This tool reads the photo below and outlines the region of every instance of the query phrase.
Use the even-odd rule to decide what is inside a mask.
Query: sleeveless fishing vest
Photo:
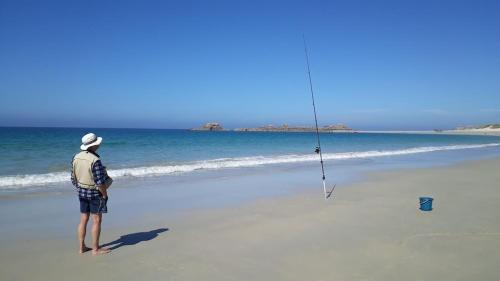
[[[92,171],[92,167],[96,161],[100,160],[100,158],[94,154],[90,152],[86,151],[81,151],[80,153],[76,154],[73,160],[73,173],[78,184],[81,188],[90,189],[96,189],[97,187],[95,183]]]

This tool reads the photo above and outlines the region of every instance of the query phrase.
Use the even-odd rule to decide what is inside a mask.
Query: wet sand
[[[280,196],[232,207],[197,209],[176,214],[144,213],[124,224],[105,223],[101,241],[114,249],[110,255],[94,257],[89,253],[79,255],[76,248],[76,238],[66,233],[52,236],[33,233],[19,233],[19,238],[11,241],[1,240],[0,263],[0,280],[87,280],[92,277],[102,280],[393,280],[498,280],[500,259],[500,158],[462,163],[455,166],[373,173],[361,182],[337,188],[333,200],[324,201],[320,188],[286,197]],[[430,196],[434,198],[434,209],[431,213],[418,210],[418,196]],[[51,216],[46,216],[39,224],[50,224]]]

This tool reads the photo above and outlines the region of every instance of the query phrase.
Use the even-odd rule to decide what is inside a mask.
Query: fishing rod
[[[329,198],[332,194],[334,190],[335,186],[334,184],[333,188],[327,194],[326,187],[326,180],[323,160],[321,146],[319,130],[318,125],[316,109],[314,95],[312,82],[310,69],[310,65],[308,55],[308,51],[306,43],[305,36],[303,35],[304,48],[306,59],[307,69],[309,81],[310,90],[311,94],[313,108],[315,121],[317,141],[317,146],[315,150],[315,151],[318,155],[319,153],[321,166],[322,174],[323,187],[325,200]]]

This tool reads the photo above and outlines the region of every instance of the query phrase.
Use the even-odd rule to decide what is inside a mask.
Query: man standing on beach
[[[88,133],[82,137],[81,152],[75,155],[72,161],[71,181],[77,190],[80,204],[80,222],[78,226],[79,252],[82,253],[92,250],[93,255],[110,253],[109,249],[99,248],[99,239],[101,230],[102,214],[107,212],[107,199],[108,201],[107,189],[111,184],[112,180],[107,174],[105,167],[103,166],[99,156],[96,152],[102,142],[102,138],[92,133]],[[92,248],[88,248],[85,244],[85,240],[87,224],[91,215],[93,223],[92,228]]]

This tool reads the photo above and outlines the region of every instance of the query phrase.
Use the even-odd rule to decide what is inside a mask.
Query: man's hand
[[[107,189],[105,185],[98,185],[97,187],[98,189],[101,193],[103,197],[103,198],[107,198],[108,197],[107,193]]]

